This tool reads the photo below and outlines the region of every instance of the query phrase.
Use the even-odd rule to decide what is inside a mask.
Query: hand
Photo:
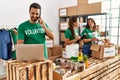
[[[80,36],[75,36],[76,41],[78,41],[80,38]]]
[[[94,42],[95,41],[99,41],[97,40],[99,39],[95,38],[90,39]]]
[[[40,18],[37,20],[41,22],[39,22],[42,27],[44,28],[45,26],[45,24],[42,18]]]

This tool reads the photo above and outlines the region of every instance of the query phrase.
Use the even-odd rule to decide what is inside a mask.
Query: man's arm
[[[46,33],[49,38],[54,39],[54,35],[52,31],[47,28],[43,20],[40,18],[40,24],[44,29]]]
[[[43,27],[46,33],[49,38],[54,39],[54,35],[52,31],[49,30],[46,26],[47,25],[43,25],[46,27]]]

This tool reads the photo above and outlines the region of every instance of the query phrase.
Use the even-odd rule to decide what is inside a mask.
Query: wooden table
[[[89,60],[90,64],[89,68],[88,68],[81,72],[76,73],[70,76],[66,75],[60,76],[62,75],[56,74],[57,73],[53,72],[53,80],[120,80],[120,55],[114,57],[113,58],[101,60],[97,59],[90,58]]]

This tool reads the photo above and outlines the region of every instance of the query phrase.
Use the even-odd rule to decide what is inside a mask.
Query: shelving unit
[[[107,21],[108,13],[104,12],[106,11],[105,6],[103,9],[102,6],[103,3],[102,2],[90,3],[88,3],[88,0],[77,0],[77,4],[76,6],[72,6],[64,8],[60,8],[59,11],[59,24],[60,22],[59,27],[59,40],[60,40],[59,44],[60,44],[64,47],[65,40],[64,33],[65,31],[68,27],[68,22],[70,17],[73,16],[77,16],[79,20],[80,23],[83,24],[81,23],[86,23],[87,19],[91,16],[99,16],[101,15],[100,21],[101,19],[101,23],[104,28],[104,31],[108,31],[109,21]],[[79,25],[79,28],[81,28],[81,25]],[[104,15],[104,18],[102,18],[103,17]],[[98,23],[97,25],[99,25]],[[95,21],[96,23],[96,20]]]
[[[60,38],[59,36],[60,42],[59,42],[61,46],[62,44],[63,48],[64,46],[65,41],[63,40],[65,40],[64,33],[67,28],[68,28],[68,24],[69,18],[73,16],[77,16],[79,20],[80,23],[86,23],[87,20],[89,16],[93,16],[102,15],[100,16],[104,15],[106,19],[104,20],[105,22],[104,21],[105,25],[104,23],[105,28],[104,26],[106,32],[107,28],[106,26],[107,24],[107,15],[109,14],[105,13],[96,13],[94,14],[87,14],[83,15],[85,14],[81,15],[77,15],[65,16],[60,16],[59,19],[60,23],[59,27],[59,31],[60,35],[59,33]],[[78,28],[81,29],[81,28],[80,24]]]

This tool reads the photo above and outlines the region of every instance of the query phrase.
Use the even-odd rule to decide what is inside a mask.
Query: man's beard
[[[31,17],[31,20],[32,22],[36,22],[38,19],[38,17]]]

